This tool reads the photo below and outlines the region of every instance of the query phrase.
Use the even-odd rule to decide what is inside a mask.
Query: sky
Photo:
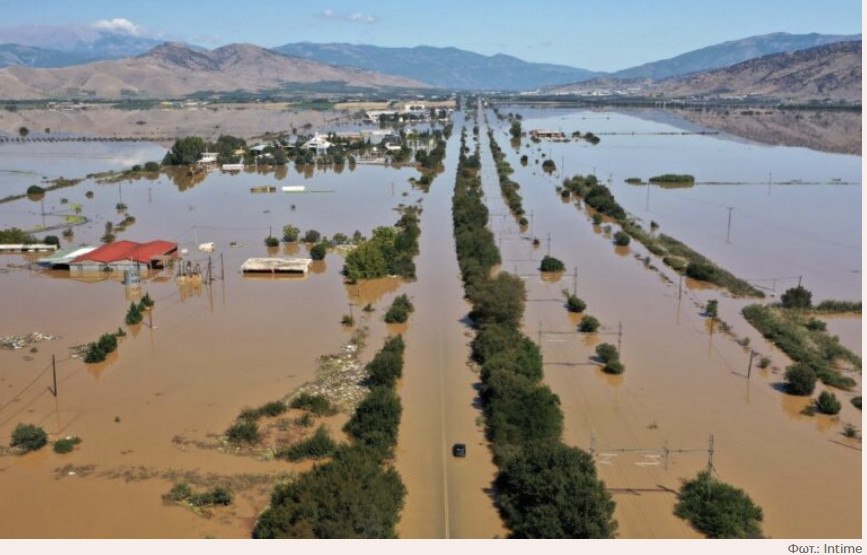
[[[187,42],[210,48],[241,41],[269,48],[292,42],[343,42],[408,47],[420,45],[451,46],[487,55],[506,53],[528,61],[562,64],[600,71],[612,71],[667,58],[705,46],[771,32],[840,34],[860,34],[862,25],[861,0],[525,0],[433,0],[420,3],[408,0],[323,0],[316,2],[258,0],[254,2],[174,0],[77,0],[0,0],[1,27],[38,25],[99,26],[148,37]]]

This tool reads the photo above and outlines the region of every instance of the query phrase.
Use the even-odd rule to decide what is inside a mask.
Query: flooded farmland
[[[565,442],[595,451],[599,473],[616,497],[620,536],[641,538],[694,537],[695,531],[673,515],[676,489],[711,462],[719,478],[745,490],[764,510],[764,532],[771,537],[861,537],[861,446],[842,436],[842,423],[860,423],[860,413],[848,401],[856,393],[836,392],[846,400],[839,417],[807,416],[801,413],[810,401],[785,395],[778,390],[787,359],[738,316],[745,301],[729,299],[719,291],[687,282],[680,297],[677,276],[656,260],[657,272],[640,261],[650,254],[640,244],[617,248],[601,226],[592,226],[589,213],[561,201],[554,189],[560,180],[545,174],[531,160],[543,153],[568,173],[595,173],[611,180],[614,197],[648,225],[651,218],[669,233],[744,278],[804,274],[805,282],[819,297],[860,298],[860,158],[758,146],[713,136],[605,136],[612,129],[654,131],[672,129],[617,113],[528,111],[511,105],[507,110],[522,112],[524,130],[536,128],[591,131],[603,139],[597,147],[584,143],[544,143],[506,151],[532,225],[521,233],[502,200],[483,136],[486,167],[482,173],[495,230],[503,253],[503,268],[524,278],[529,292],[524,331],[543,345],[546,381],[560,398],[565,415]],[[709,185],[674,191],[623,184],[625,177],[694,172],[697,180],[750,181],[750,162],[761,159],[774,160],[771,171],[785,179],[795,179],[796,168],[804,181],[837,175],[856,186],[772,186],[773,211],[757,219],[761,235],[741,236],[725,243],[725,209],[719,219],[709,217],[708,210],[738,203],[751,215],[762,213],[753,206],[760,185],[726,186]],[[721,298],[721,316],[736,333],[749,338],[751,347],[772,358],[772,367],[747,377],[749,351],[718,330],[710,330],[702,309],[709,298]],[[562,290],[574,290],[588,305],[586,312],[603,322],[600,334],[578,334],[565,308]],[[593,359],[595,345],[604,342],[619,344],[626,370],[622,376],[607,376]],[[538,262],[546,252],[550,233],[550,253],[566,263],[563,275],[541,279]],[[849,334],[840,334],[860,351],[859,317],[848,320]],[[498,141],[506,144],[508,126],[489,113]],[[828,236],[818,235],[821,224],[804,231],[794,223],[818,221],[834,231]],[[530,152],[530,166],[523,168],[518,156]],[[844,243],[837,249],[828,248],[827,237]],[[796,284],[779,281],[777,293]],[[772,255],[791,246],[789,257]],[[650,211],[644,211],[650,190]]]
[[[146,279],[143,287],[157,302],[152,319],[121,340],[119,352],[103,364],[86,365],[68,349],[120,326],[130,299],[117,279],[80,280],[27,267],[33,255],[1,255],[0,282],[4,296],[0,335],[40,332],[60,337],[18,351],[0,350],[0,443],[5,445],[17,421],[38,423],[54,438],[77,434],[84,442],[69,456],[43,451],[23,456],[0,456],[2,537],[247,537],[276,480],[302,467],[220,452],[216,440],[242,408],[281,398],[314,377],[319,355],[337,352],[350,336],[340,317],[370,302],[376,310],[362,322],[369,327],[365,361],[389,332],[402,331],[407,344],[405,375],[397,389],[405,405],[395,463],[409,492],[398,528],[401,537],[493,537],[506,535],[489,494],[495,471],[485,439],[476,398],[477,377],[467,365],[469,330],[451,234],[450,203],[462,116],[458,115],[443,171],[426,195],[407,184],[417,171],[360,165],[351,170],[214,173],[192,179],[183,174],[105,184],[90,180],[47,194],[42,203],[24,199],[0,205],[0,227],[64,227],[74,205],[89,221],[74,228],[74,243],[98,244],[106,224],[132,214],[136,220],[117,239],[176,241],[204,269],[210,257],[195,247],[213,240],[212,284],[179,283],[166,274]],[[787,359],[738,316],[744,302],[688,282],[681,297],[673,271],[650,272],[635,256],[648,253],[636,243],[617,251],[604,230],[591,225],[589,215],[554,193],[563,174],[592,173],[611,180],[612,192],[628,211],[684,242],[738,275],[777,295],[802,278],[815,297],[860,300],[860,157],[749,143],[728,136],[654,135],[672,126],[624,113],[509,108],[524,115],[523,126],[596,132],[602,143],[543,143],[506,150],[533,224],[521,233],[502,200],[482,127],[483,183],[506,270],[523,276],[529,293],[523,331],[543,345],[546,381],[562,401],[566,443],[594,451],[599,473],[614,494],[620,538],[697,537],[697,533],[672,514],[675,489],[707,465],[712,434],[712,463],[719,477],[747,491],[765,511],[764,533],[773,537],[861,537],[861,444],[841,436],[842,423],[861,423],[848,392],[839,418],[802,415],[806,401],[777,391]],[[306,254],[303,244],[266,249],[262,239],[290,224],[331,236],[395,223],[399,204],[423,205],[416,283],[389,278],[346,287],[340,274],[343,259],[333,252],[304,279],[241,276],[237,268],[248,257]],[[42,177],[74,177],[160,158],[164,150],[147,144],[81,145],[64,144],[63,158],[39,145],[0,146],[0,184],[0,197],[19,193]],[[216,477],[237,485],[237,504],[207,519],[160,500],[180,475],[205,484]],[[745,379],[749,351],[718,330],[709,330],[701,308],[708,298],[721,298],[720,316],[774,362]],[[574,289],[604,326],[599,334],[579,335],[563,304],[562,289]],[[693,173],[699,183],[687,190],[627,185],[623,180],[669,172]],[[626,373],[608,377],[591,359],[595,344],[620,341]],[[417,307],[407,327],[388,329],[380,318],[393,297],[405,291]],[[829,319],[829,329],[860,353],[860,317]],[[567,263],[565,274],[542,279],[537,269],[550,233],[550,253]],[[508,126],[488,114],[498,140],[506,148]],[[50,394],[52,354],[57,356],[58,397]],[[559,167],[552,177],[541,171],[542,153]],[[451,458],[450,445],[467,443],[466,459]],[[285,185],[304,185],[309,194],[279,193]],[[727,207],[733,207],[733,225],[727,241]],[[276,186],[275,193],[252,193],[250,188]]]

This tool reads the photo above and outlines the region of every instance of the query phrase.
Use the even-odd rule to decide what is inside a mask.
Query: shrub
[[[844,437],[853,438],[857,437],[857,429],[852,423],[848,423],[844,425],[843,433]]]
[[[686,275],[691,278],[702,281],[712,281],[715,273],[715,268],[711,264],[703,262],[691,261],[686,265]]]
[[[284,458],[291,461],[296,461],[309,458],[314,459],[320,459],[332,455],[337,448],[337,444],[332,440],[324,426],[320,426],[310,438],[298,442],[284,449],[279,450],[274,456],[278,458]]]
[[[53,450],[57,453],[61,454],[65,454],[71,452],[77,444],[81,443],[81,439],[77,437],[73,436],[74,437],[69,437],[58,440],[53,444]]]
[[[710,538],[762,538],[762,532],[760,524],[763,519],[762,509],[753,503],[749,496],[742,490],[714,479],[708,471],[701,471],[694,480],[686,481],[681,489],[678,503],[675,508],[675,513],[678,517],[689,520],[694,527]]]
[[[802,286],[796,286],[798,287],[788,289],[781,297],[781,303],[784,308],[801,309],[809,309],[812,304],[812,293]]]
[[[260,436],[257,422],[252,419],[248,419],[244,418],[237,421],[226,430],[226,436],[228,440],[233,443],[254,443],[260,440]]]
[[[327,245],[322,242],[313,246],[310,251],[311,258],[314,260],[322,260],[325,258],[327,251]]]
[[[543,258],[540,264],[540,271],[545,272],[558,272],[566,270],[563,262],[556,258],[547,255],[543,257]]]
[[[300,228],[288,224],[283,227],[283,241],[288,242],[293,242],[297,240],[299,236],[300,232]]]
[[[42,428],[35,425],[19,423],[12,433],[10,446],[19,448],[25,452],[35,451],[41,448],[47,444],[47,434]]]
[[[592,333],[597,331],[600,327],[600,323],[598,319],[594,317],[589,315],[585,315],[580,322],[578,328],[579,331],[585,333]]]
[[[404,344],[402,336],[398,335],[388,338],[385,342],[383,347],[373,358],[367,365],[365,369],[368,375],[366,382],[367,386],[378,386],[393,387],[397,379],[402,376]]]
[[[798,363],[791,366],[786,370],[785,377],[788,392],[793,395],[805,396],[813,394],[817,378],[816,373],[806,364],[802,363]]]
[[[55,235],[48,235],[43,238],[43,243],[45,244],[56,245],[59,249],[61,245],[59,237]]]
[[[128,325],[134,325],[139,323],[142,321],[143,317],[138,306],[134,303],[131,303],[128,309],[125,319],[125,323]]]
[[[816,400],[816,409],[823,414],[834,415],[839,413],[842,407],[841,403],[834,394],[826,391],[823,391]]]
[[[316,416],[327,416],[335,414],[337,410],[327,398],[320,394],[301,393],[290,402],[290,407],[296,409],[301,409],[306,410]]]
[[[395,298],[392,304],[386,313],[384,318],[387,323],[405,323],[409,316],[409,314],[415,309],[411,302],[405,294],[403,294]]]
[[[344,314],[341,318],[341,324],[345,326],[353,326],[354,324],[354,320],[353,316],[348,314]]]
[[[222,487],[217,486],[203,493],[197,494],[192,494],[188,499],[190,504],[197,507],[220,505],[226,506],[231,504],[233,499],[231,494],[229,491]]]
[[[597,226],[601,225],[601,224],[603,220],[602,215],[598,213],[594,213],[592,216],[592,225]]]
[[[584,312],[586,308],[586,303],[581,299],[574,295],[569,294],[567,297],[566,305],[569,312],[578,313]]]
[[[397,441],[398,428],[402,411],[400,400],[392,389],[384,387],[373,387],[367,397],[358,406],[355,413],[345,426],[344,431],[355,441],[373,449],[380,458],[390,458]]]
[[[851,399],[851,404],[859,410],[862,410],[862,396],[858,396]]]
[[[518,277],[502,271],[495,279],[482,281],[473,288],[470,294],[473,305],[470,316],[479,328],[486,323],[496,323],[517,326],[524,311],[526,293],[523,281]]]
[[[711,318],[717,318],[718,314],[718,300],[713,299],[708,301],[705,308],[705,314]]]
[[[261,406],[255,410],[257,417],[265,416],[274,417],[281,415],[287,410],[287,406],[281,401],[271,401]]]
[[[311,230],[307,230],[303,238],[303,241],[309,243],[315,243],[319,241],[321,235],[318,231],[314,229],[309,229]]]
[[[158,162],[154,161],[149,161],[144,164],[143,168],[145,172],[156,172],[160,170],[160,165]]]
[[[104,361],[106,357],[106,353],[102,350],[96,342],[91,342],[88,346],[84,359],[85,363],[98,363]]]
[[[174,485],[168,493],[163,496],[164,500],[172,502],[180,502],[188,499],[193,494],[191,488],[185,483],[179,483]]]
[[[616,375],[622,374],[625,370],[623,363],[619,360],[613,360],[606,363],[603,368],[603,372]]]
[[[614,244],[617,246],[628,246],[630,242],[630,236],[626,233],[622,231],[618,231],[614,233]]]
[[[827,331],[827,324],[823,321],[815,318],[811,318],[805,325],[806,328],[811,331]]]
[[[264,243],[266,247],[273,248],[279,246],[279,241],[276,237],[270,236],[269,236],[264,239]]]
[[[758,363],[758,367],[762,369],[764,369],[769,367],[771,362],[771,359],[765,356],[761,357]]]
[[[27,196],[32,196],[36,197],[41,196],[45,194],[45,189],[37,185],[32,185],[28,187],[26,192]]]
[[[619,360],[619,354],[616,347],[614,345],[607,343],[602,343],[596,347],[595,351],[598,357],[606,364],[610,362]]]

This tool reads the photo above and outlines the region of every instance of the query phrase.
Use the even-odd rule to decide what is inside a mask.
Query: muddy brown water
[[[718,290],[685,288],[679,300],[677,276],[670,273],[667,282],[632,256],[619,256],[610,238],[593,230],[589,214],[559,200],[551,180],[520,169],[517,153],[508,151],[527,211],[534,214],[533,230],[520,234],[510,214],[493,218],[492,226],[503,247],[503,270],[517,272],[527,283],[528,302],[524,320],[525,333],[542,342],[546,381],[560,398],[565,416],[564,441],[587,450],[595,446],[598,473],[615,495],[620,538],[695,538],[698,534],[672,513],[680,483],[707,467],[710,435],[714,438],[712,463],[718,478],[744,489],[764,511],[764,533],[772,538],[861,537],[861,445],[845,439],[841,433],[844,422],[860,423],[860,413],[847,402],[855,393],[836,392],[846,401],[838,417],[808,417],[800,412],[810,401],[785,395],[777,389],[787,360],[737,315],[744,301],[721,299],[721,316],[742,336],[750,337],[752,348],[770,355],[774,363],[769,371],[754,371],[747,381],[748,351],[720,332],[710,333],[701,309],[709,298],[722,298]],[[564,304],[562,289],[573,290],[570,275],[578,267],[577,295],[587,302],[587,312],[603,322],[598,334],[578,335]],[[604,375],[593,358],[595,344],[619,342],[626,372],[617,378]],[[485,136],[483,140],[483,180],[489,206],[494,214],[505,212]],[[537,269],[552,234],[551,254],[563,260],[568,270],[557,281],[543,280]],[[609,172],[605,157],[600,157],[598,174]],[[648,254],[639,244],[628,247],[643,258]],[[663,449],[690,451],[670,454],[666,465]],[[531,245],[532,236],[542,239],[538,249]],[[498,142],[504,129],[499,123]],[[585,152],[587,162],[596,160]]]
[[[130,297],[116,278],[72,279],[60,272],[41,272],[24,268],[25,256],[5,254],[0,260],[0,283],[6,300],[0,315],[0,334],[23,334],[36,330],[61,337],[20,351],[0,350],[0,441],[5,445],[18,421],[42,425],[53,439],[75,434],[84,440],[71,455],[58,455],[47,449],[23,456],[0,456],[0,510],[5,515],[0,528],[1,537],[248,537],[259,512],[266,506],[274,478],[302,467],[199,448],[196,443],[213,444],[242,408],[281,398],[315,376],[318,356],[339,351],[352,332],[340,324],[341,314],[350,312],[349,301],[375,304],[376,312],[368,316],[355,306],[356,318],[371,328],[363,359],[378,348],[386,332],[381,316],[400,281],[371,282],[360,290],[345,287],[340,273],[342,257],[332,253],[304,279],[241,276],[239,266],[248,257],[270,255],[262,242],[270,227],[277,236],[286,222],[330,235],[392,224],[399,218],[394,208],[422,196],[406,182],[414,170],[359,166],[354,172],[315,172],[309,179],[291,169],[281,181],[272,174],[211,174],[191,188],[180,188],[165,177],[104,186],[87,181],[46,197],[46,211],[62,210],[60,195],[80,204],[92,223],[76,228],[75,243],[97,243],[107,220],[120,221],[114,206],[121,198],[138,221],[118,238],[146,241],[157,238],[177,241],[188,258],[206,268],[208,255],[195,249],[198,242],[215,241],[218,249],[211,256],[214,276],[226,275],[210,284],[180,283],[163,274],[146,279],[142,288],[156,300],[152,320],[133,327],[107,362],[92,366],[70,357],[69,348],[121,327]],[[178,475],[193,471],[207,484],[210,475],[228,478],[247,475],[259,477],[256,485],[239,489],[233,507],[215,510],[213,518],[203,519],[182,508],[163,505],[161,499]],[[2,205],[2,224],[31,228],[43,219],[38,207],[26,199]],[[298,182],[333,193],[251,195],[250,187],[270,183],[279,186]],[[58,398],[50,395],[52,353],[57,356]],[[55,477],[56,469],[72,464],[74,474]],[[286,248],[286,254],[306,254],[306,246]],[[130,482],[129,468],[139,471]]]

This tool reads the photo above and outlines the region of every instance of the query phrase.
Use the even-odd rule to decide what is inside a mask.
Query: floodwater
[[[842,436],[843,423],[860,423],[860,413],[847,401],[859,392],[836,392],[845,405],[837,418],[801,415],[809,400],[785,396],[779,389],[786,358],[761,338],[738,314],[744,302],[726,298],[720,301],[721,316],[739,336],[749,338],[751,347],[772,359],[771,369],[748,371],[749,351],[715,328],[712,332],[701,311],[708,298],[721,297],[719,290],[686,286],[679,298],[677,277],[654,258],[660,272],[648,270],[641,261],[648,251],[634,243],[617,253],[611,238],[592,225],[588,214],[554,194],[555,180],[518,163],[519,154],[507,149],[527,212],[533,214],[533,228],[521,234],[501,198],[496,174],[483,136],[483,182],[494,219],[492,225],[503,250],[503,269],[515,272],[526,280],[528,299],[523,328],[530,337],[541,340],[545,363],[545,380],[560,398],[565,416],[565,442],[594,452],[599,474],[614,494],[620,538],[679,538],[699,535],[672,513],[680,483],[711,464],[718,478],[745,490],[764,511],[764,533],[772,538],[861,537],[861,445]],[[847,167],[859,165],[861,159],[790,149],[771,149],[709,137],[656,137],[613,139],[603,136],[600,145],[592,147],[577,143],[539,145],[560,164],[563,156],[567,173],[613,174],[614,196],[632,212],[645,189],[632,199],[621,179],[634,175],[645,177],[666,172],[689,172],[704,180],[715,157],[743,161],[724,172],[725,164],[718,162],[712,178],[746,179],[750,166],[750,149],[761,150],[777,163],[808,167],[798,158],[842,160],[841,166],[827,166],[813,170],[852,179]],[[714,259],[724,263],[725,243],[711,242],[700,224],[708,223],[692,210],[693,204],[656,187],[651,191],[653,216],[666,231]],[[587,120],[571,121],[569,113],[525,113],[524,128],[562,126],[564,130],[604,131],[614,127],[654,129],[657,124],[616,114],[586,114]],[[826,224],[851,229],[846,239],[857,244],[856,259],[860,261],[860,187],[831,187],[820,196],[843,196],[829,201],[844,210]],[[776,188],[770,193],[780,204],[769,218],[791,223],[808,221],[798,203],[813,195],[810,207],[824,215],[824,207],[818,207],[819,188]],[[573,290],[588,303],[587,312],[602,321],[600,333],[580,335],[565,308],[562,289]],[[810,273],[807,285],[824,295],[860,298],[860,290],[844,271],[842,278]],[[617,378],[604,375],[593,359],[595,345],[604,342],[619,345],[626,372]],[[752,197],[748,187],[699,188],[676,192],[725,204]],[[568,270],[558,279],[542,279],[537,269],[551,233],[550,254],[563,260]],[[761,240],[752,238],[739,252],[752,254],[742,267],[758,269]],[[838,269],[859,267],[853,260],[835,261],[827,248],[822,260]],[[799,256],[777,273],[808,272]],[[501,146],[508,126],[488,113]],[[747,243],[743,235],[733,234],[738,244]],[[540,247],[531,246],[533,236],[541,239]]]
[[[805,148],[762,145],[729,135],[682,135],[673,133],[707,130],[660,111],[644,110],[618,112],[556,109],[544,110],[505,105],[500,112],[520,112],[524,117],[522,124],[525,131],[536,128],[560,129],[568,135],[575,130],[598,134],[602,141],[595,146],[581,140],[568,143],[544,142],[521,148],[530,157],[527,169],[520,166],[517,155],[511,158],[517,178],[524,188],[548,190],[566,175],[595,173],[600,180],[607,181],[617,201],[648,228],[653,220],[660,225],[659,232],[671,235],[771,295],[778,295],[801,282],[813,292],[814,301],[828,298],[861,299],[861,156],[812,151]],[[664,173],[694,174],[697,184],[687,189],[625,184],[626,177],[647,178]],[[543,155],[558,164],[552,177],[541,171]],[[501,126],[496,138],[502,147],[508,147],[507,126]],[[744,183],[735,185],[702,185],[706,182]]]
[[[478,374],[468,367],[469,344],[472,334],[464,320],[470,308],[463,298],[463,289],[456,257],[451,222],[451,199],[459,150],[459,130],[463,117],[458,113],[455,122],[456,131],[448,144],[444,171],[433,183],[425,199],[417,271],[418,280],[405,289],[415,306],[405,338],[407,346],[403,380],[400,388],[403,410],[396,460],[396,466],[406,485],[408,493],[398,532],[402,538],[483,538],[502,537],[506,534],[489,492],[496,473],[481,421],[481,411],[477,398]],[[455,442],[467,445],[467,457],[452,458],[451,447]]]
[[[205,270],[209,257],[195,246],[213,240],[212,285],[180,284],[164,275],[146,279],[143,289],[157,301],[152,320],[131,331],[108,362],[89,366],[69,356],[69,348],[120,327],[130,299],[117,279],[81,279],[23,268],[27,256],[0,256],[1,335],[39,331],[62,338],[17,351],[0,350],[0,444],[5,444],[18,421],[42,425],[54,438],[74,434],[84,441],[71,455],[46,450],[20,457],[0,456],[0,537],[247,537],[277,475],[305,467],[229,454],[210,448],[242,408],[281,398],[314,377],[318,356],[337,351],[352,333],[339,322],[350,311],[370,329],[362,362],[374,354],[387,333],[404,332],[407,346],[404,376],[398,387],[404,409],[395,463],[409,492],[397,531],[403,537],[493,537],[506,535],[488,492],[495,472],[482,430],[475,388],[479,378],[466,366],[470,338],[451,231],[450,205],[460,126],[456,124],[443,171],[425,196],[406,182],[416,171],[371,166],[299,173],[292,166],[276,172],[167,176],[102,185],[89,181],[47,194],[43,203],[25,199],[0,205],[0,227],[62,226],[76,204],[90,221],[75,228],[73,243],[98,243],[108,220],[117,223],[128,213],[137,219],[118,239],[175,241]],[[777,390],[787,360],[737,315],[745,301],[721,298],[720,316],[773,364],[745,379],[749,352],[717,329],[711,334],[700,310],[707,299],[723,297],[717,289],[701,289],[688,281],[679,301],[676,276],[656,262],[672,284],[634,258],[648,254],[639,244],[617,250],[584,212],[555,195],[556,178],[520,165],[499,123],[497,140],[506,148],[534,225],[521,235],[502,203],[483,128],[483,179],[507,270],[522,275],[529,289],[524,332],[543,343],[546,381],[563,401],[566,443],[595,451],[600,474],[615,494],[620,537],[696,537],[696,533],[673,515],[674,489],[707,465],[710,435],[714,436],[712,464],[720,478],[746,490],[765,511],[765,534],[776,537],[861,537],[861,445],[841,436],[843,423],[861,421],[848,399],[858,393],[837,393],[845,406],[837,419],[800,414],[807,401],[786,396]],[[600,133],[602,143],[536,144],[569,173],[611,174],[615,197],[631,211],[744,277],[801,276],[815,297],[859,298],[860,225],[860,187],[773,185],[767,198],[767,185],[702,186],[678,190],[627,186],[622,178],[686,171],[703,180],[752,180],[831,179],[860,182],[860,158],[760,146],[720,136],[602,135],[608,129],[668,130],[670,126],[622,114],[525,111],[524,127],[560,127]],[[332,253],[304,279],[240,276],[238,267],[249,256],[305,254],[297,244],[268,250],[262,240],[288,223],[331,236],[395,223],[398,205],[422,201],[423,210],[416,283],[389,278],[347,287],[340,276],[341,256]],[[35,172],[36,176],[73,177],[162,157],[155,144],[3,145],[0,168]],[[233,506],[206,520],[160,499],[185,472],[203,484],[217,477],[241,483]],[[577,266],[577,293],[603,325],[602,333],[580,337],[563,305],[562,289],[572,289]],[[599,341],[617,342],[621,323],[624,376],[605,376],[590,358]],[[406,292],[417,307],[406,327],[387,327],[381,319],[393,297]],[[551,233],[550,253],[566,262],[567,273],[543,281],[536,269]],[[23,192],[35,175],[11,173],[0,181],[0,197]],[[860,340],[860,320],[832,319],[828,327],[845,341]],[[250,187],[302,184],[315,193],[250,193]],[[730,243],[725,243],[726,210],[717,205],[735,206]],[[52,353],[57,356],[58,398],[50,394]],[[451,458],[452,443],[466,443],[467,458]],[[61,145],[69,158],[38,154]],[[107,146],[119,162],[99,157]],[[377,310],[358,317],[367,302]],[[797,225],[802,221],[819,222],[808,230]],[[779,279],[778,292],[794,283]],[[831,218],[826,204],[840,212]]]
[[[278,254],[305,254],[306,247],[285,246],[269,251],[262,242],[270,232],[279,237],[285,223],[331,235],[359,230],[367,236],[376,225],[392,225],[398,217],[395,207],[417,201],[421,195],[406,182],[415,170],[362,166],[341,173],[317,171],[306,177],[289,167],[281,179],[274,173],[211,174],[195,183],[161,177],[114,184],[84,183],[47,194],[43,207],[26,199],[0,205],[0,222],[28,229],[62,220],[70,205],[79,204],[90,223],[75,228],[74,243],[98,243],[106,221],[121,221],[114,204],[124,202],[136,220],[118,239],[176,241],[204,271],[208,266],[208,255],[195,249],[198,242],[215,241],[218,247],[211,257],[213,284],[178,283],[164,273],[145,280],[142,289],[157,301],[151,318],[120,340],[119,350],[104,363],[92,366],[70,357],[69,347],[90,341],[121,326],[130,298],[117,279],[71,279],[60,272],[41,272],[24,268],[26,256],[4,255],[0,261],[4,308],[0,315],[0,336],[38,331],[62,338],[17,351],[0,350],[0,443],[6,445],[18,421],[43,426],[52,438],[75,434],[84,440],[72,455],[59,455],[47,450],[23,456],[0,456],[0,512],[5,515],[0,527],[1,537],[248,537],[259,512],[266,507],[275,476],[300,468],[286,463],[225,454],[212,447],[242,408],[281,398],[314,377],[319,355],[336,352],[351,334],[340,322],[341,315],[353,310],[348,303],[375,303],[374,317],[359,317],[370,329],[364,360],[376,350],[386,332],[381,316],[400,280],[382,280],[357,289],[343,285],[341,256],[332,253],[304,279],[243,277],[238,267],[248,257]],[[179,474],[192,473],[193,482],[209,484],[215,476],[247,485],[236,490],[236,503],[205,520],[180,507],[163,505],[161,500]],[[302,194],[253,194],[249,188],[268,184],[278,187],[298,183],[321,192]],[[50,394],[52,354],[57,358],[58,398]],[[67,172],[46,162],[38,170],[48,176]],[[64,145],[86,159],[92,145]],[[88,171],[109,169],[96,163]]]

